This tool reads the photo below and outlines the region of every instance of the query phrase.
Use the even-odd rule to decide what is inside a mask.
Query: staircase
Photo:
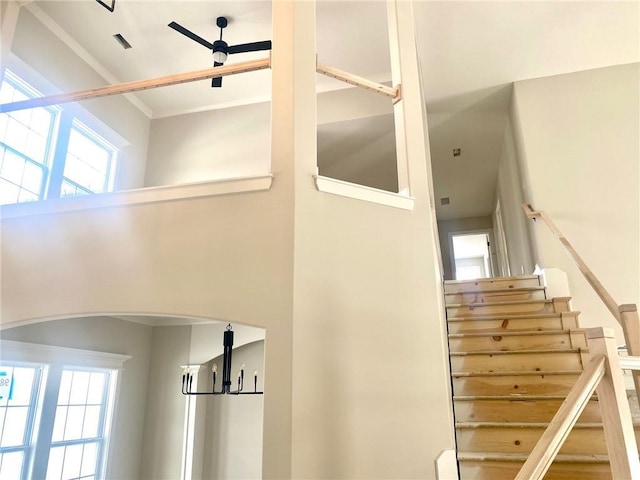
[[[578,326],[578,312],[569,311],[569,298],[547,299],[537,276],[514,277],[445,282],[445,286],[458,460],[461,479],[494,480],[514,478],[580,374],[588,358],[584,333]],[[610,479],[611,475],[597,397],[593,397],[570,434],[545,478],[573,480]]]

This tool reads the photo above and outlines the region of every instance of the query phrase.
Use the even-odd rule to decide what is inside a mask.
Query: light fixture
[[[226,48],[223,47],[225,46],[219,46],[217,51],[216,48],[216,43],[221,42],[223,42],[219,40],[215,40],[214,45],[213,56],[214,62],[220,63],[224,63],[226,61],[227,57]]]
[[[257,380],[258,378],[257,371],[254,371],[253,383],[254,391],[244,391],[244,364],[240,367],[237,380],[237,390],[232,390],[231,371],[233,340],[234,334],[230,323],[228,324],[223,335],[223,356],[222,385],[220,391],[216,391],[217,373],[217,365],[214,363],[212,367],[212,387],[211,391],[195,392],[191,391],[193,376],[189,368],[184,367],[182,377],[182,394],[187,395],[223,395],[227,394],[234,395],[252,395],[263,394],[263,392],[257,390]]]
[[[111,12],[114,12],[115,6],[115,1],[117,0],[111,0],[111,3],[109,4],[101,0],[96,0],[97,2],[103,6],[108,10]]]

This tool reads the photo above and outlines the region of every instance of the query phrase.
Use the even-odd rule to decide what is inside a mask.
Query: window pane
[[[68,408],[65,406],[58,406],[56,410],[53,432],[52,437],[52,441],[55,442],[63,441],[67,418]]]
[[[28,416],[29,407],[8,407],[6,412],[4,426],[2,433],[2,438],[0,442],[0,447],[4,447],[19,446],[24,444],[24,439]]]
[[[20,193],[20,188],[17,186],[1,178],[0,179],[0,204],[17,203]]]
[[[73,371],[73,377],[69,402],[69,404],[85,404],[87,397],[90,374],[89,372],[81,371]]]
[[[107,374],[102,372],[93,372],[91,374],[89,386],[89,391],[87,399],[87,404],[101,404],[103,400],[104,386],[107,378]]]
[[[5,151],[3,157],[2,166],[0,170],[0,176],[5,179],[17,185],[21,185],[25,161],[23,158],[10,151]]]
[[[80,475],[84,477],[90,475],[96,474],[98,445],[96,442],[84,444],[84,451],[82,461],[81,471]]]
[[[22,183],[22,187],[32,193],[37,194],[40,192],[42,183],[43,169],[33,163],[27,162],[25,165],[24,173]]]
[[[68,150],[64,172],[64,177],[69,180],[94,193],[100,193],[106,191],[108,184],[111,159],[113,158],[114,151],[104,143],[90,134],[80,130],[80,128],[72,127],[69,142]],[[67,190],[65,195],[70,195],[71,191]]]
[[[98,435],[98,431],[100,418],[100,414],[101,406],[88,406],[86,408],[83,428],[82,431],[82,438],[96,438]]]
[[[21,478],[21,475],[24,458],[24,452],[20,451],[4,453],[0,454],[0,480],[13,480]]]
[[[35,370],[34,368],[25,368],[17,367],[13,369],[13,381],[11,391],[11,396],[8,405],[12,406],[29,406],[31,400]]]
[[[69,403],[69,399],[71,388],[71,384],[73,372],[64,370],[62,374],[61,382],[60,387],[58,399],[58,405],[65,405]]]
[[[63,468],[62,471],[62,477],[64,480],[77,478],[79,476],[82,458],[83,444],[75,445],[67,446],[65,451]]]
[[[22,151],[25,147],[28,131],[27,127],[20,123],[14,118],[10,116],[7,126],[5,137],[3,140],[4,143],[18,151]]]
[[[28,134],[26,147],[23,153],[28,157],[38,162],[38,163],[45,164],[45,157],[46,145],[47,137],[44,137],[40,134],[31,130]]]
[[[64,457],[65,447],[55,447],[50,449],[49,458],[47,469],[46,480],[60,480],[62,476],[62,470],[64,461]]]
[[[66,423],[64,436],[64,440],[73,440],[81,438],[85,406],[72,406],[68,408],[68,413],[66,419]]]

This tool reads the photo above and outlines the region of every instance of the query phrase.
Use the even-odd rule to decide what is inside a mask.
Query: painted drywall
[[[496,202],[500,202],[502,221],[505,237],[510,271],[512,275],[531,274],[535,268],[532,253],[532,246],[530,241],[528,220],[524,214],[522,207],[524,200],[524,191],[526,183],[521,174],[520,160],[514,141],[514,133],[511,118],[506,125],[499,167],[496,194]],[[511,103],[511,117],[515,114]]]
[[[57,37],[49,30],[25,7],[21,7],[11,51],[17,57],[39,73],[47,81],[37,86],[45,94],[64,93],[102,86],[110,84],[91,68]],[[115,184],[117,191],[143,186],[150,122],[148,117],[122,96],[117,96],[81,102],[81,107],[87,110],[129,143],[119,153]]]
[[[639,289],[640,221],[639,179],[640,163],[640,76],[638,63],[517,82],[514,87],[514,108],[517,119],[516,142],[518,153],[526,170],[524,177],[527,181],[525,200],[548,214],[618,303],[638,303],[640,299]],[[533,229],[536,248],[536,262],[543,267],[557,267],[567,272],[575,309],[581,311],[581,326],[607,325],[617,327],[613,319],[569,260],[558,241],[550,235],[542,222],[537,222]],[[618,328],[618,342],[623,341]]]
[[[449,280],[453,279],[452,264],[452,254],[449,242],[449,234],[459,232],[470,232],[480,230],[488,230],[493,228],[492,220],[490,216],[484,216],[480,217],[475,217],[459,219],[443,220],[437,221],[440,246],[442,254],[443,272],[444,280]]]
[[[149,406],[147,402],[147,377],[150,364],[152,345],[152,328],[146,326],[106,317],[92,317],[58,320],[2,330],[0,336],[3,339],[131,355],[119,377],[119,391],[111,436],[109,465],[107,478],[116,480],[130,478],[141,478],[141,468],[143,445],[147,444],[147,437],[143,436],[145,412]]]
[[[202,479],[262,479],[262,435],[263,413],[263,395],[246,395],[244,396],[225,396],[203,397],[206,410],[204,425],[204,454],[202,460]],[[258,372],[258,380],[257,391],[263,391],[264,353],[264,341],[257,341],[235,349],[232,356],[232,388],[236,390],[236,381],[241,364],[246,366],[244,391],[254,391],[254,370]],[[217,357],[206,364],[207,386],[211,385],[210,370],[211,364],[216,363],[221,373],[222,357]],[[217,381],[217,389],[220,388],[220,375]]]
[[[145,185],[149,186],[175,184],[268,173],[270,168],[270,124],[271,104],[267,102],[231,108],[214,110],[153,120],[150,129],[148,163]]]
[[[314,53],[313,4],[295,2],[296,47],[294,65],[296,98],[295,115],[298,132],[294,149],[296,159],[295,242],[295,290],[294,305],[292,478],[435,478],[434,464],[437,454],[453,445],[449,401],[447,363],[443,340],[444,321],[438,308],[440,293],[428,184],[429,172],[417,74],[412,30],[409,2],[398,2],[403,17],[398,29],[403,37],[403,86],[410,179],[411,195],[416,198],[414,211],[406,211],[316,191],[309,180],[315,169],[314,118],[306,115],[309,105],[302,100],[314,94]]]

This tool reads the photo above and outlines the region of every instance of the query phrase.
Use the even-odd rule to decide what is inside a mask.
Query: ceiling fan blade
[[[230,46],[228,48],[228,53],[230,54],[250,52],[254,51],[269,50],[272,48],[272,43],[270,40],[254,42],[242,44]]]
[[[222,77],[214,77],[212,78],[211,87],[221,87],[222,85]],[[214,67],[222,66],[223,64],[224,63],[214,62]]]
[[[167,25],[173,29],[193,40],[199,43],[209,49],[213,49],[213,44],[212,44],[201,37],[197,35],[173,21]]]

